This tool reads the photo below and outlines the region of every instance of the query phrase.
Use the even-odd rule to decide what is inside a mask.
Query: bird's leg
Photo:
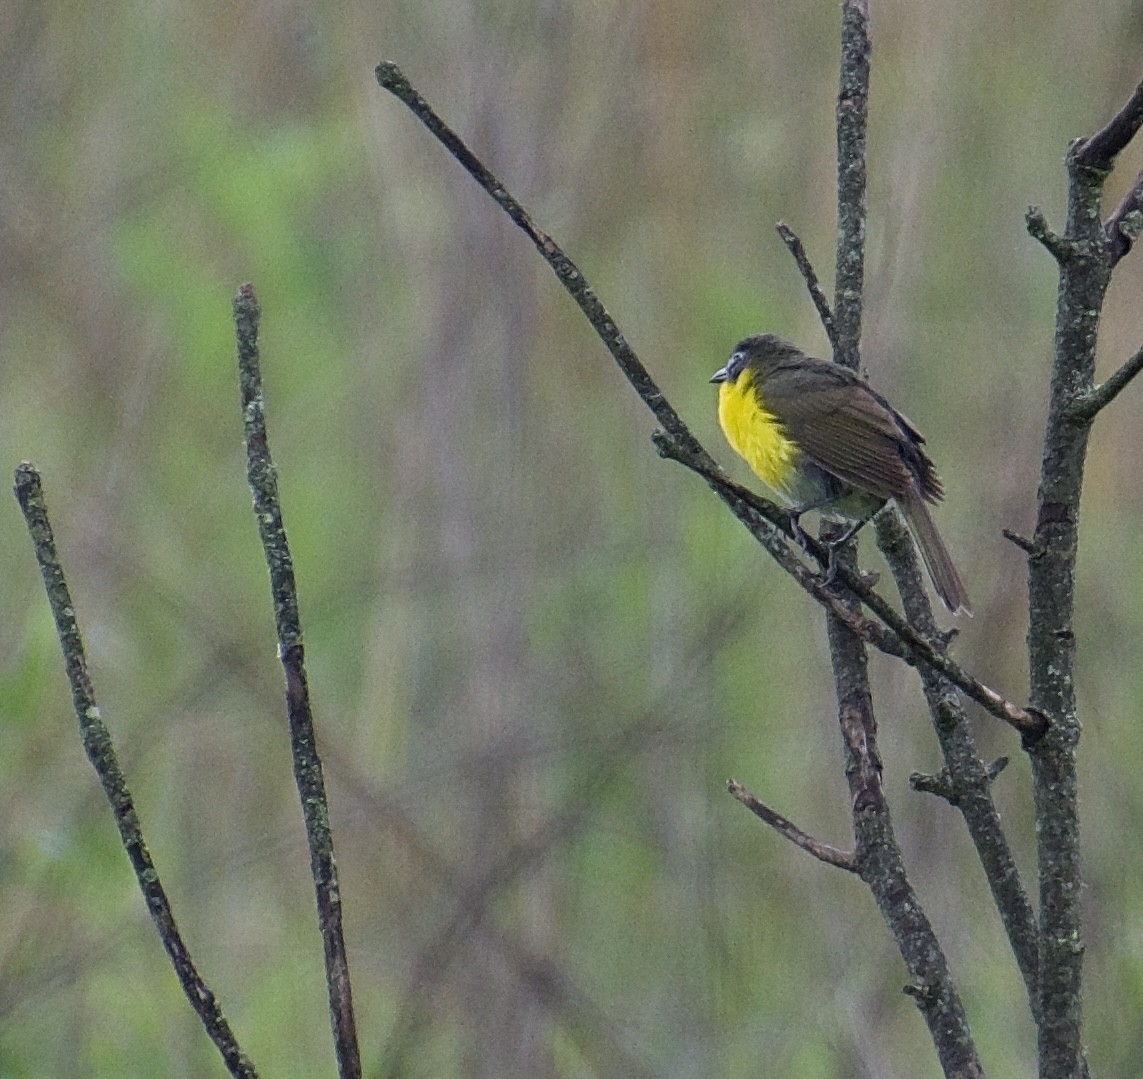
[[[801,516],[815,507],[812,506],[795,508],[788,511],[789,521],[794,540],[805,553],[810,554],[810,537],[800,522]]]
[[[811,554],[810,542],[811,538],[800,522],[803,515],[814,510],[819,510],[829,505],[834,501],[834,497],[828,496],[788,509],[790,525],[794,539],[806,554]],[[829,574],[826,581],[832,581],[834,573],[832,544],[819,538],[817,542],[827,547],[829,554],[828,570]],[[851,537],[864,521],[860,522],[854,529],[846,533],[841,542]]]
[[[844,545],[854,538],[861,529],[872,518],[866,517],[856,521],[839,536],[826,544],[828,552],[827,572],[824,579],[826,584],[832,584],[836,577],[838,565],[837,558],[838,552]]]
[[[826,548],[827,555],[826,570],[823,579],[826,584],[832,584],[836,577],[837,569],[837,549],[856,534],[866,521],[862,520],[853,525],[839,539],[827,542],[819,538],[817,542]],[[789,511],[789,520],[794,539],[807,555],[811,554],[811,536],[801,524],[800,520],[803,514],[819,508],[824,502],[805,505]]]
[[[831,541],[828,545],[831,549],[835,547],[840,547],[854,538],[857,534],[871,518],[865,517],[854,522],[842,535]]]

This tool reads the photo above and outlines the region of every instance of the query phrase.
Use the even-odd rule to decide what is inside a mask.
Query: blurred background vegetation
[[[102,703],[187,940],[247,1051],[266,1077],[333,1073],[307,854],[290,766],[266,575],[246,489],[229,304],[245,279],[261,296],[270,429],[294,553],[340,864],[363,1047],[372,1076],[937,1076],[896,952],[863,886],[784,845],[723,792],[731,774],[819,837],[848,846],[848,813],[821,618],[693,476],[654,455],[649,417],[528,242],[372,77],[377,61],[394,59],[582,266],[668,395],[719,458],[746,479],[717,434],[709,376],[744,333],[771,328],[824,355],[825,338],[772,223],[788,220],[832,279],[837,5],[425,2],[89,4],[48,0],[7,5],[0,20],[0,461],[40,466]],[[1143,24],[1136,4],[889,2],[875,3],[866,364],[874,381],[925,431],[949,489],[939,523],[965,574],[977,613],[956,646],[968,667],[1018,700],[1026,684],[1024,562],[999,530],[1031,528],[1052,332],[1054,267],[1022,228],[1030,201],[1061,223],[1067,141],[1101,126],[1139,79]],[[0,508],[0,1076],[215,1076],[223,1073],[163,957],[78,739],[50,618],[15,500]],[[1089,464],[1078,591],[1088,938],[1086,1025],[1096,1074],[1128,1075],[1143,1052],[1143,810],[1140,639],[1143,632],[1143,411],[1134,388],[1098,423]],[[912,875],[947,949],[992,1074],[1032,1075],[1035,1046],[1024,991],[957,815],[907,788],[908,772],[940,767],[913,674],[878,661],[875,687],[890,794]],[[995,790],[1030,887],[1035,887],[1028,770],[1009,731],[975,712],[982,750],[1016,757]],[[1103,375],[1140,344],[1141,255],[1118,268],[1100,344]],[[1108,186],[1114,200],[1143,163],[1137,150]]]

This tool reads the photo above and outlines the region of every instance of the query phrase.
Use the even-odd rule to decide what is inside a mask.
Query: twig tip
[[[393,92],[409,86],[409,81],[397,64],[392,61],[382,61],[375,69],[375,76],[379,84],[383,88]]]
[[[32,498],[41,485],[40,475],[35,465],[29,461],[23,461],[16,468],[14,474],[14,491],[17,498],[22,507]]]

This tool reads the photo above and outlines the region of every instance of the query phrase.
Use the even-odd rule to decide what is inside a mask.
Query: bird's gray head
[[[747,336],[737,344],[727,364],[716,372],[709,381],[713,383],[726,382],[734,382],[745,368],[752,363],[765,365],[776,364],[784,359],[793,358],[801,354],[795,345],[773,334],[764,333]]]

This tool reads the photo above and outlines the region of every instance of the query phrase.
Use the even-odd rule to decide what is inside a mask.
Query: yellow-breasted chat
[[[757,334],[738,342],[727,364],[710,379],[719,385],[717,417],[730,445],[789,508],[797,531],[801,514],[816,509],[825,517],[853,523],[838,543],[844,542],[890,501],[895,502],[907,522],[938,595],[950,611],[971,613],[966,589],[927,507],[943,498],[943,487],[933,464],[923,449],[924,437],[889,402],[849,369],[811,357],[773,334]]]

